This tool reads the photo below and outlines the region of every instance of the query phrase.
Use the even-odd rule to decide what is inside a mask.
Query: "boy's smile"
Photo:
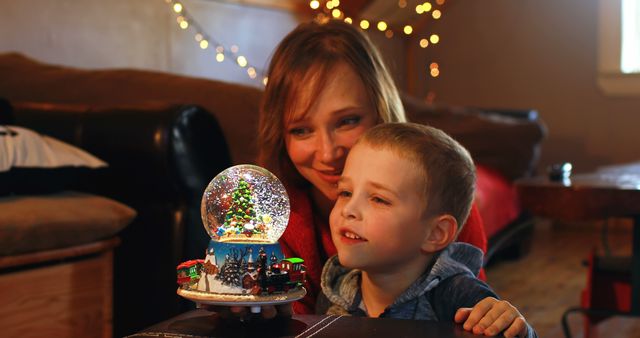
[[[416,267],[428,261],[422,253],[423,243],[430,231],[430,220],[423,215],[427,205],[423,192],[425,180],[422,170],[410,160],[389,149],[374,149],[366,143],[360,143],[352,149],[347,159],[342,177],[338,185],[338,199],[331,214],[330,221],[333,240],[337,248],[340,262],[344,267],[376,271],[394,271],[401,270],[409,264]]]

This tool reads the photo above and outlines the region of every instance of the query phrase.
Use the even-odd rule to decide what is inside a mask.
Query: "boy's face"
[[[431,230],[431,220],[424,215],[426,204],[424,193],[425,178],[418,166],[411,161],[400,156],[390,150],[373,149],[365,142],[354,147],[348,156],[341,180],[338,185],[338,199],[331,213],[330,222],[333,241],[337,248],[340,262],[343,266],[371,271],[389,272],[393,270],[401,270],[409,264],[422,264],[424,257],[422,253],[423,242]]]

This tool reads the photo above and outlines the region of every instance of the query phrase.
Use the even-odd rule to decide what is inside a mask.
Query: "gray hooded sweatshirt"
[[[399,296],[379,317],[384,318],[411,319],[442,321],[452,321],[457,310],[462,307],[472,307],[486,297],[498,297],[488,285],[475,277],[482,266],[482,251],[470,244],[454,242],[434,257],[424,273]],[[323,269],[321,280],[321,286],[323,293],[319,298],[317,307],[318,313],[323,313],[340,315],[367,316],[360,289],[361,271],[356,269],[348,269],[340,265],[337,255],[328,260]],[[538,337],[530,325],[528,331],[528,338]]]

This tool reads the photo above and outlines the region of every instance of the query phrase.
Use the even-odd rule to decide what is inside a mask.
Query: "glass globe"
[[[237,165],[224,170],[211,181],[204,192],[201,205],[201,214],[204,226],[212,240],[220,242],[253,243],[275,243],[284,232],[288,223],[290,209],[288,196],[284,187],[277,177],[264,168],[252,165]]]

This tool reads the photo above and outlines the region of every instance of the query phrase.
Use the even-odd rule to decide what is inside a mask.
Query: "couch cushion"
[[[99,196],[75,192],[61,192],[56,194],[36,196],[13,196],[0,198],[0,255],[11,255],[67,247],[91,242],[113,236],[130,223],[136,215],[135,210],[114,200]]]
[[[7,195],[12,193],[19,194],[48,193],[63,190],[95,169],[105,168],[107,164],[94,156],[83,150],[51,137],[41,135],[29,129],[14,126],[0,125],[0,196]]]

